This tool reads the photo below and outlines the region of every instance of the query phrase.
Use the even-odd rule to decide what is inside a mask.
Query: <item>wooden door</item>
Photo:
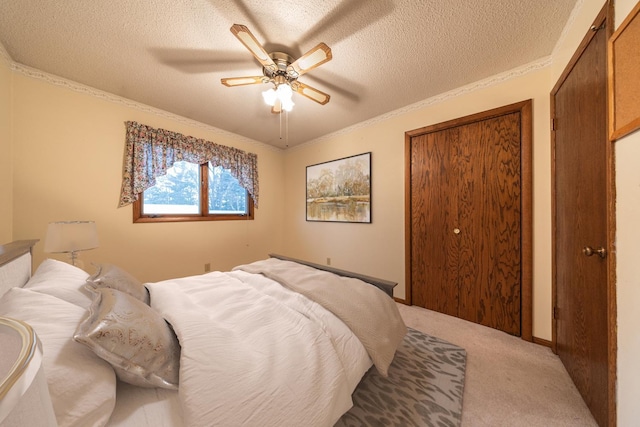
[[[409,165],[408,199],[409,249],[408,281],[411,303],[498,329],[516,335],[521,335],[521,308],[523,267],[522,232],[522,120],[520,109],[525,105],[530,109],[530,102],[500,109],[409,132],[407,138]]]
[[[459,239],[452,238],[453,229],[458,226],[456,177],[457,171],[452,170],[455,149],[459,143],[459,128],[454,127],[440,131],[418,135],[411,139],[411,236],[412,244],[410,249],[412,281],[420,285],[411,287],[411,302],[416,305],[453,316],[458,316],[460,303],[459,266]]]
[[[610,150],[607,134],[607,32],[604,28],[607,13],[604,9],[551,94],[554,127],[553,144],[555,163],[553,170],[554,182],[554,301],[555,349],[592,413],[601,426],[615,425],[613,392],[615,372],[611,367],[613,346],[610,340],[615,340],[614,315],[610,310],[609,263],[609,204],[611,179],[610,174]]]

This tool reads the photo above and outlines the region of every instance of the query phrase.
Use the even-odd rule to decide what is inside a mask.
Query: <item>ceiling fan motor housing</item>
[[[271,52],[269,55],[276,65],[276,70],[274,71],[268,67],[263,67],[263,74],[271,80],[276,86],[283,83],[292,83],[298,78],[291,76],[287,71],[287,67],[295,60],[289,55],[282,52]]]

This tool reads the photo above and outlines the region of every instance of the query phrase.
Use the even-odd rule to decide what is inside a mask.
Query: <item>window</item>
[[[253,201],[247,192],[231,174],[228,170],[220,166],[212,167],[210,163],[205,163],[200,165],[183,161],[177,161],[167,170],[167,174],[156,178],[156,184],[144,191],[134,204],[134,222],[196,221],[205,220],[224,220],[253,219]]]
[[[133,204],[133,222],[253,219],[254,208],[258,208],[259,188],[257,155],[201,139],[162,129],[156,129],[130,120],[127,124],[122,184],[119,207]],[[154,187],[158,188],[147,194],[147,203],[144,202],[144,194]],[[174,167],[175,163],[188,162],[191,166],[182,164]]]

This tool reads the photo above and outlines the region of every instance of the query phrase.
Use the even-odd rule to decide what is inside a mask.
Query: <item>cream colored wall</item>
[[[262,144],[219,133],[210,128],[117,99],[104,99],[96,92],[83,93],[17,72],[14,78],[14,210],[13,239],[40,238],[34,254],[36,266],[45,256],[64,259],[63,255],[43,254],[43,242],[48,222],[60,220],[96,220],[101,247],[80,254],[89,270],[91,262],[108,262],[121,266],[143,281],[155,281],[167,278],[204,273],[204,263],[211,263],[212,270],[227,270],[238,264],[266,257],[269,252],[281,250],[283,230],[282,214],[283,158],[282,152]],[[124,123],[127,119],[201,138],[258,154],[260,181],[260,202],[253,221],[228,221],[132,224],[132,207],[117,208],[120,189],[125,135]]]
[[[12,76],[8,62],[4,60],[2,53],[0,52],[0,244],[7,243],[12,241],[13,205],[12,147],[11,138],[11,122]]]
[[[637,402],[640,395],[640,368],[638,364],[640,357],[640,335],[638,327],[640,323],[640,266],[640,198],[640,169],[637,164],[640,157],[640,130],[620,140],[615,143],[616,158],[617,224],[616,248],[617,254],[617,295],[618,329],[618,426],[633,426],[640,418],[640,407]]]
[[[533,98],[534,226],[534,306],[533,332],[535,337],[551,340],[550,193],[549,67],[532,71],[520,76],[518,70],[455,91],[419,108],[404,109],[393,115],[366,123],[348,132],[286,151],[286,211],[285,248],[289,254],[322,263],[330,256],[334,266],[399,282],[395,292],[396,297],[405,298],[404,207],[404,137],[406,131]],[[372,224],[322,223],[305,221],[305,166],[360,153],[372,151]]]
[[[640,407],[637,403],[640,395],[640,368],[637,363],[640,358],[640,334],[637,329],[640,324],[640,265],[637,261],[640,257],[640,170],[637,163],[640,158],[640,131],[637,131],[615,142],[616,169],[617,213],[616,219],[617,283],[618,339],[617,391],[618,411],[618,426],[635,426],[640,418]],[[617,0],[616,5],[616,29],[621,24],[636,4],[637,0]]]

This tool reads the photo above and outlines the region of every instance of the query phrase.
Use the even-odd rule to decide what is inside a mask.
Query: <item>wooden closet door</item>
[[[412,244],[411,248],[412,270],[413,280],[424,285],[413,287],[412,300],[415,305],[458,317],[459,307],[459,284],[458,280],[459,258],[459,239],[451,239],[452,231],[451,225],[457,222],[457,193],[451,189],[456,185],[457,179],[450,182],[454,174],[450,173],[459,139],[459,133],[457,127],[438,132],[419,135],[412,139],[411,148],[411,212]]]
[[[521,272],[520,229],[521,212],[520,207],[520,114],[514,113],[466,125],[460,128],[459,153],[456,157],[458,190],[457,205],[459,234],[453,234],[459,240],[460,254],[459,276],[460,298],[459,317],[477,323],[499,329],[514,335],[520,335]]]
[[[421,133],[417,130],[410,140],[411,165],[410,180],[411,239],[410,252],[411,300],[413,304],[495,328],[516,335],[521,335],[521,214],[521,146],[520,113],[508,113]]]

